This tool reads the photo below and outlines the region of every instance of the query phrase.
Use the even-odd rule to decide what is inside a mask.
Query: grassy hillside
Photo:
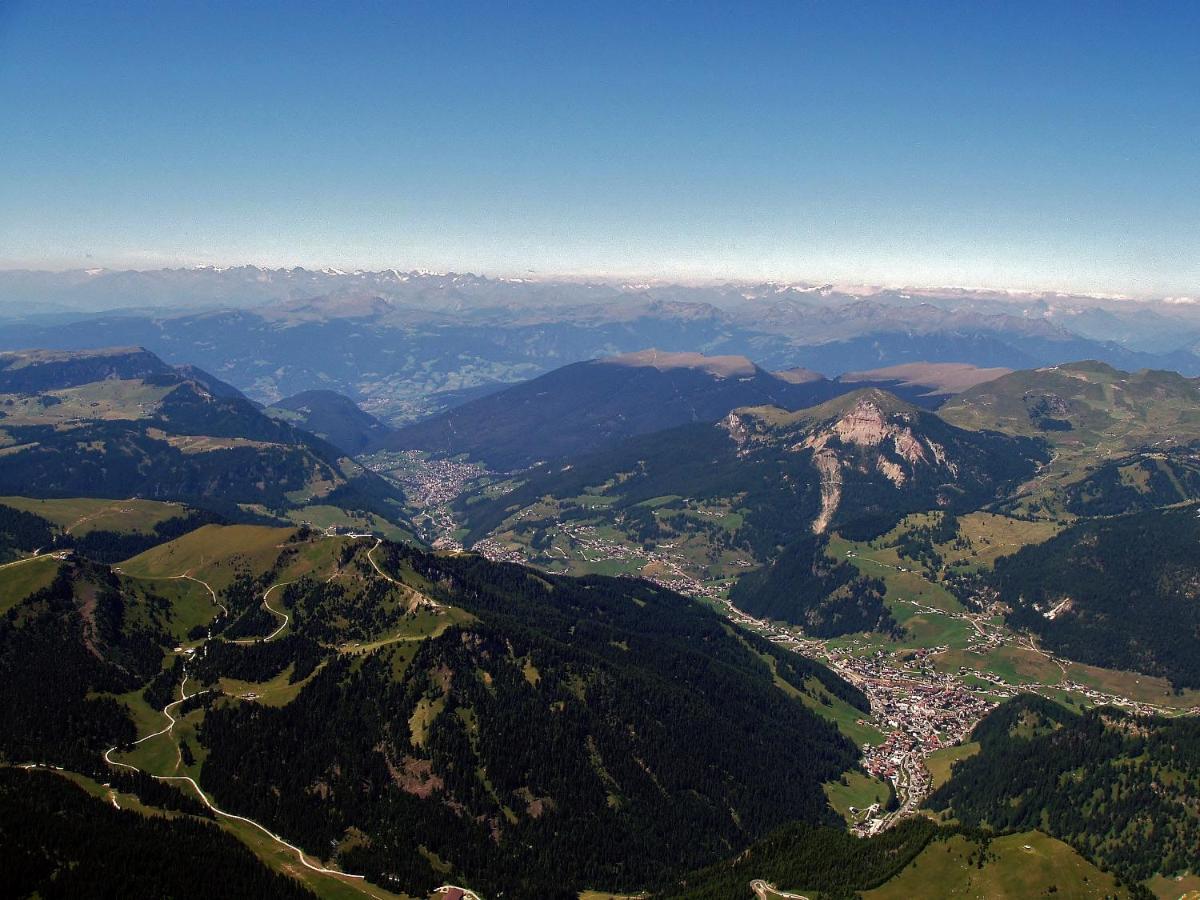
[[[174,503],[134,500],[107,500],[88,498],[69,498],[48,500],[19,497],[0,498],[0,559],[43,553],[60,556],[65,553],[75,553],[97,562],[110,563],[164,542],[220,518],[216,514]]]
[[[225,589],[233,579],[239,567],[258,572],[271,570],[289,540],[297,535],[297,529],[267,526],[241,525],[225,526],[209,525],[167,544],[154,548],[121,563],[120,571],[129,576],[141,578],[159,578],[188,574],[206,582],[219,591]],[[314,567],[323,562],[332,570],[332,560],[350,538],[336,538],[302,545],[304,562]]]
[[[134,532],[149,533],[159,524],[181,515],[186,511],[180,504],[136,499],[121,500],[94,498],[35,499],[28,497],[10,496],[0,498],[0,504],[37,515],[53,523],[65,532],[80,536],[96,531],[108,531],[122,533]]]
[[[1091,505],[1080,496],[1094,493],[1097,487],[1073,487],[1095,473],[1102,487],[1124,476],[1101,470],[1139,449],[1160,451],[1182,448],[1200,438],[1200,385],[1174,372],[1150,370],[1127,373],[1098,362],[1082,362],[1016,372],[977,386],[948,401],[939,411],[950,423],[966,428],[989,429],[1042,439],[1055,449],[1053,460],[1025,490],[1028,499],[1017,508],[1040,514],[1070,511],[1080,513],[1106,513],[1120,510]]]
[[[1019,900],[1047,896],[1075,900],[1129,897],[1129,891],[1113,877],[1085,859],[1067,844],[1036,831],[1028,831],[983,840],[973,840],[965,836],[955,836],[930,845],[901,872],[881,886],[863,893],[863,900],[907,900],[914,897],[981,897],[998,900]]]
[[[61,560],[53,555],[34,558],[28,558],[6,564],[0,569],[0,613],[5,613],[17,603],[32,594],[49,586],[54,580],[62,564]]]
[[[1110,448],[1137,446],[1161,438],[1200,438],[1200,386],[1175,372],[1148,370],[1130,373],[1093,361],[1014,372],[970,389],[945,404],[939,412],[949,421],[966,428],[989,429],[1041,437],[1056,445]]]
[[[838,382],[851,384],[870,382],[889,390],[893,384],[898,389],[909,389],[925,397],[944,399],[1008,374],[1013,370],[1001,367],[983,368],[966,363],[939,363],[917,362],[858,372],[848,372],[839,376]]]

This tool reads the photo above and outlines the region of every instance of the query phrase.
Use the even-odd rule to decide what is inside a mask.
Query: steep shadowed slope
[[[279,400],[264,410],[267,415],[286,421],[319,437],[348,454],[355,455],[386,439],[391,432],[390,428],[360,408],[348,397],[333,391],[313,389]]]
[[[822,378],[804,380],[771,375],[743,357],[705,357],[697,354],[646,352],[570,365],[529,381],[465,404],[425,421],[401,429],[382,442],[387,448],[424,450],[444,455],[466,454],[499,470],[521,469],[537,462],[593,452],[633,436],[691,422],[712,422],[740,406],[769,404],[791,409],[810,405],[846,390]]]

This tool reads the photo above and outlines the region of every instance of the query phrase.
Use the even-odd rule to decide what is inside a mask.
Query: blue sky
[[[733,277],[1060,288],[1141,294],[1200,293],[1200,4],[1136,3],[553,3],[549,4],[173,2],[67,3],[0,0],[0,268],[255,263],[675,277]]]

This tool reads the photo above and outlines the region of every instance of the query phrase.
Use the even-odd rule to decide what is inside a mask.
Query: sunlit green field
[[[280,580],[287,580],[307,574],[331,573],[336,566],[337,556],[343,546],[352,539],[343,537],[325,538],[306,543],[288,544],[288,540],[295,534],[295,529],[250,525],[206,525],[171,542],[151,549],[120,564],[122,574],[144,578],[168,578],[187,573],[206,582],[219,592],[234,579],[237,564],[244,564],[257,571],[270,570],[284,549],[291,547],[298,551],[280,573]]]
[[[962,667],[973,670],[994,672],[1010,684],[1058,684],[1063,678],[1062,670],[1044,655],[1021,647],[1008,645],[989,650],[985,655],[954,649],[933,657],[934,665],[941,671],[956,672]]]
[[[314,504],[288,511],[287,518],[299,525],[306,522],[315,528],[322,530],[331,526],[353,529],[358,532],[367,532],[376,533],[390,540],[411,540],[412,536],[409,532],[370,513],[348,511],[339,507],[320,504]]]
[[[69,424],[80,419],[135,420],[149,417],[173,387],[162,385],[151,385],[139,379],[107,379],[73,387],[45,391],[44,394],[0,394],[6,405],[6,421],[14,425]],[[59,401],[49,405],[42,402],[41,396],[50,396]]]
[[[915,898],[984,898],[988,900],[1023,900],[1027,898],[1051,896],[1068,900],[1128,896],[1111,875],[1101,871],[1064,843],[1038,832],[1026,832],[997,838],[989,843],[983,863],[979,864],[980,846],[960,836],[933,842],[903,871],[880,887],[862,894],[864,900],[911,900]]]
[[[849,823],[854,823],[865,819],[863,812],[874,803],[886,804],[890,795],[889,785],[864,773],[851,771],[843,776],[846,784],[837,781],[826,783],[824,789],[832,807]],[[851,807],[859,811],[852,814]]]
[[[1177,900],[1182,897],[1188,900],[1197,900],[1200,896],[1200,875],[1190,874],[1188,875],[1170,877],[1166,876],[1156,876],[1147,883],[1147,887],[1161,900]]]
[[[6,612],[26,597],[48,586],[52,583],[62,564],[61,560],[51,557],[39,557],[15,562],[0,567],[0,615]]]
[[[979,752],[980,746],[975,742],[967,742],[956,746],[947,747],[936,751],[926,758],[925,763],[930,772],[932,780],[932,789],[936,789],[947,782],[950,778],[952,768],[954,763],[972,756]]]
[[[149,532],[159,523],[184,514],[187,510],[182,504],[135,499],[126,500],[82,498],[52,499],[35,499],[23,497],[0,497],[0,504],[35,514],[79,537],[92,531]]]

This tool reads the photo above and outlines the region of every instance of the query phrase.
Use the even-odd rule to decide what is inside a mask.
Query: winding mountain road
[[[260,641],[269,641],[278,636],[289,623],[290,619],[288,614],[270,606],[268,599],[271,592],[277,588],[296,582],[294,580],[274,584],[265,591],[262,596],[262,604],[267,610],[281,619],[280,625],[270,634],[264,638],[253,638],[235,639],[231,643],[242,644],[251,644]]]
[[[310,863],[301,849],[250,818],[222,810],[210,801],[193,777],[185,775],[168,776],[146,773],[156,780],[165,781],[183,781],[189,784],[203,803],[217,816],[250,825],[281,846],[295,853],[300,863],[312,872],[357,881],[364,881],[365,877]],[[162,711],[169,722],[166,726],[133,742],[133,746],[171,732],[178,720],[172,715],[172,710],[187,700],[211,691],[205,688],[190,695],[185,693],[188,676],[185,672],[180,688],[181,697],[165,706]],[[271,612],[283,617],[281,625],[264,640],[269,640],[279,634],[288,622],[288,616],[270,607],[266,599],[273,589],[292,582],[280,582],[268,589],[263,596],[263,603]],[[114,746],[105,751],[103,758],[107,764],[137,772],[143,771],[130,764],[114,760],[111,755],[119,750],[119,746]],[[188,578],[205,585],[215,598],[212,588],[200,580],[185,575],[172,578]],[[250,639],[236,643],[250,643],[260,639]]]
[[[210,811],[220,818],[243,823],[257,830],[278,845],[295,854],[298,862],[311,872],[352,882],[367,895],[380,900],[385,898],[366,887],[365,876],[326,867],[309,861],[303,850],[253,819],[221,809],[208,798],[196,780],[188,775],[162,775],[146,772],[151,777],[160,781],[186,782]],[[180,698],[166,705],[162,711],[167,720],[166,727],[133,741],[133,746],[172,732],[177,720],[171,711],[187,700],[213,690],[203,689],[186,695],[187,674],[186,670],[180,686]],[[270,606],[269,596],[275,589],[295,582],[286,580],[272,585],[262,594],[262,606],[281,619],[279,627],[265,638],[240,639],[233,643],[243,644],[272,640],[286,628],[290,620],[289,614]],[[138,772],[144,771],[130,764],[114,760],[111,755],[119,750],[119,746],[112,746],[102,756],[108,765]],[[204,585],[217,605],[228,615],[228,610],[218,599],[215,590],[205,582],[188,574],[163,577],[173,579],[188,579]],[[475,891],[453,885],[443,885],[434,893],[446,893],[455,889],[460,890],[465,900],[483,900]],[[377,574],[386,580],[401,587],[408,587],[382,571],[370,554],[383,542],[378,539],[367,555]],[[418,594],[436,609],[441,605]],[[177,747],[180,752],[176,766],[182,762],[181,748]],[[24,562],[37,557],[31,557],[17,562]],[[118,805],[114,794],[112,803]],[[207,639],[197,646],[203,646]]]
[[[393,584],[410,591],[417,596],[419,602],[424,603],[434,610],[443,608],[442,604],[404,584],[383,571],[374,559],[372,554],[382,543],[382,538],[376,538],[376,543],[366,554],[368,560],[378,575]],[[351,535],[355,537],[361,537],[365,535]]]

